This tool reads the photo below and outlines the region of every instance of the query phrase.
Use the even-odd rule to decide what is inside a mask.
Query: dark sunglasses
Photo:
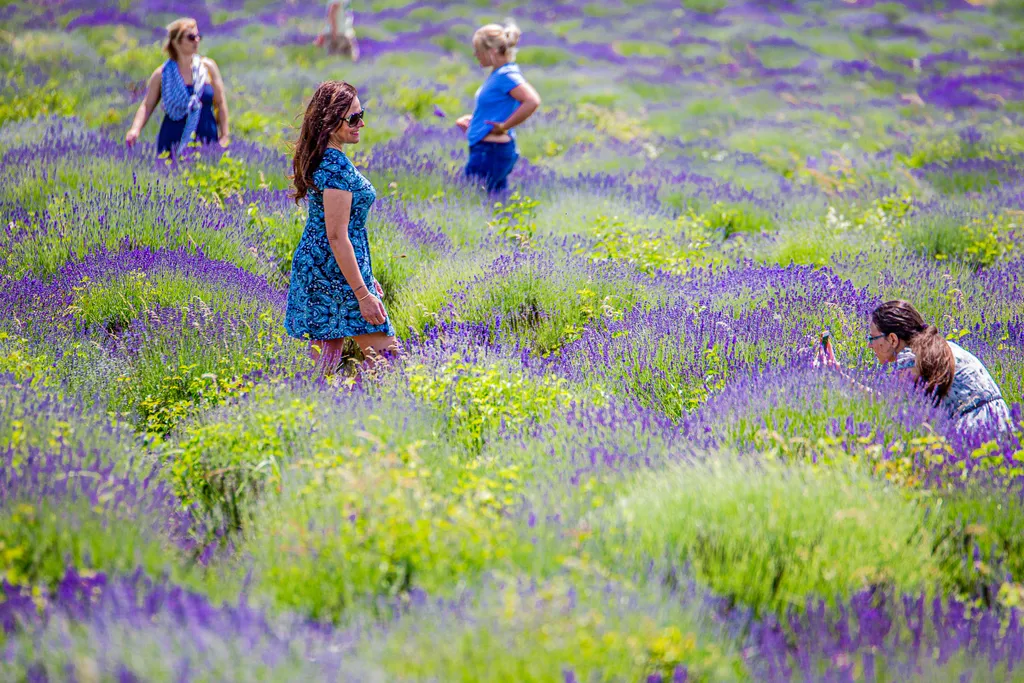
[[[355,127],[361,121],[362,121],[367,110],[364,107],[362,110],[349,116],[341,119],[351,127]]]
[[[202,35],[199,33],[189,33],[184,35],[184,38],[192,42],[196,42],[202,39]]]

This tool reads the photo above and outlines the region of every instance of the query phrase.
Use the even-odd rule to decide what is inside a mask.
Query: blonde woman
[[[167,26],[167,35],[164,48],[170,58],[154,71],[149,80],[146,96],[137,111],[131,127],[126,135],[126,143],[130,146],[135,143],[156,107],[162,98],[165,115],[159,132],[157,144],[158,154],[166,152],[179,157],[193,138],[203,143],[219,142],[222,147],[229,145],[229,117],[222,77],[214,60],[199,55],[199,45],[202,38],[197,22],[190,18],[180,18]]]
[[[484,180],[488,193],[502,192],[507,188],[507,178],[519,157],[517,149],[514,128],[528,119],[538,108],[541,101],[537,92],[525,79],[515,61],[516,47],[521,35],[520,29],[509,19],[505,25],[489,24],[477,29],[472,39],[475,55],[481,67],[491,67],[491,73],[476,93],[474,111],[459,118],[456,123],[466,134],[469,147],[469,159],[465,171],[466,177]]]

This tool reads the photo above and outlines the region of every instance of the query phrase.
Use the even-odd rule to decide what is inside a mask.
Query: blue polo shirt
[[[520,106],[520,102],[508,94],[516,87],[526,82],[517,64],[511,62],[493,70],[476,94],[474,110],[467,134],[467,139],[470,146],[479,142],[491,132],[493,126],[484,121],[503,122]],[[514,139],[515,131],[508,131]]]

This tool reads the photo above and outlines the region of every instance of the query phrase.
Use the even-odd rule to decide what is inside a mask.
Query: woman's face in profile
[[[474,54],[477,59],[480,66],[485,67],[492,66],[494,62],[493,55],[493,51],[487,50],[482,43],[476,43],[474,46]]]

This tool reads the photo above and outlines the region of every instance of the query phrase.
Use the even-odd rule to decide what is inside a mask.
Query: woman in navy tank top
[[[163,99],[166,114],[161,125],[157,142],[158,155],[167,152],[176,156],[194,139],[205,144],[217,142],[223,147],[230,143],[229,118],[223,81],[215,61],[197,54],[201,37],[197,22],[190,18],[181,18],[168,25],[164,48],[170,58],[154,71],[149,80],[146,96],[137,111],[131,127],[126,135],[126,143],[130,146],[135,143],[159,102]]]

